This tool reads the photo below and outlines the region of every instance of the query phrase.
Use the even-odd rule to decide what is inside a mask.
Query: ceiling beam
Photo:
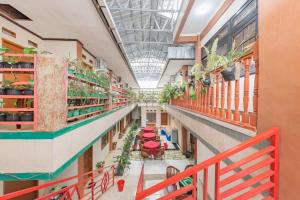
[[[141,43],[148,44],[164,44],[169,45],[174,43],[170,42],[161,42],[147,41],[124,41],[121,43],[126,44],[137,44]]]
[[[112,11],[116,11],[114,10],[121,11],[135,11],[150,12],[158,12],[173,13],[178,13],[179,11],[180,10],[166,9],[152,9],[136,8],[132,8],[116,7],[110,7],[109,9]]]

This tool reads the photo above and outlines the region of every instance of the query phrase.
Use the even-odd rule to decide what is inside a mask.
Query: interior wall
[[[299,199],[299,185],[300,175],[299,171],[300,165],[299,152],[300,134],[299,136],[300,124],[300,108],[299,104],[300,94],[300,86],[299,75],[300,71],[299,62],[300,42],[299,44],[300,30],[299,24],[300,16],[300,0],[291,0],[287,1],[281,0],[275,0],[271,1],[259,0],[259,58],[260,66],[259,77],[258,120],[258,131],[264,131],[273,126],[277,126],[281,129],[280,136],[280,186],[279,199],[290,200]]]
[[[97,162],[105,160],[105,157],[108,155],[109,151],[109,143],[107,143],[104,149],[102,149],[101,142],[101,137],[93,146],[93,170],[97,169],[96,168],[96,164]]]
[[[0,181],[0,195],[3,195],[3,181]]]

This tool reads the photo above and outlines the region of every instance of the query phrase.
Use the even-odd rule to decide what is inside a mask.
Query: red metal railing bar
[[[203,200],[207,200],[208,198],[208,168],[204,168],[204,172],[202,173],[204,173],[203,178],[204,182],[203,180]]]
[[[158,200],[169,200],[173,198],[188,192],[194,189],[194,188],[193,184],[190,184],[180,189],[175,191],[175,192],[170,193],[164,196],[159,198]]]
[[[272,188],[273,186],[274,188],[274,184],[272,182],[268,182],[268,183],[263,184],[258,187],[251,190],[250,191],[243,194],[233,199],[234,200],[241,200],[250,199],[250,198],[255,196],[267,190]]]
[[[221,199],[222,199],[226,198],[235,193],[241,191],[246,188],[250,187],[256,183],[257,183],[267,178],[271,177],[274,173],[274,171],[270,170],[267,171],[253,177],[248,180],[229,189],[225,191],[221,194]]]
[[[273,163],[274,161],[274,159],[270,158],[268,158],[262,161],[257,164],[253,165],[252,166],[245,169],[225,179],[220,182],[220,187],[223,187],[235,181],[244,177],[249,174],[265,167]]]
[[[279,132],[279,128],[271,128],[271,129],[267,131],[245,141],[236,146],[217,155],[207,160],[188,169],[178,174],[177,175],[165,180],[147,189],[142,192],[137,194],[137,199],[143,199],[152,194],[156,192],[161,190],[161,189],[173,184],[184,178],[192,175],[212,165],[220,165],[216,163],[218,163],[228,157],[243,150],[256,144],[264,140],[268,139],[272,137],[278,137]],[[273,158],[272,160],[270,163],[274,162]],[[271,161],[271,160],[268,160],[268,162]],[[261,165],[258,166],[261,168]],[[275,173],[277,172],[274,169]],[[221,181],[220,184],[222,183]]]

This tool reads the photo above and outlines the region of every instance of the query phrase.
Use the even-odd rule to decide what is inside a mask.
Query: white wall
[[[116,123],[134,109],[135,105],[132,105],[121,109],[113,113],[88,124],[73,130],[59,137],[57,137],[53,140],[5,140],[0,140],[1,151],[0,152],[0,169],[1,173],[18,173],[48,172],[52,172],[56,170],[99,136],[99,134],[104,132],[108,128]],[[14,154],[9,153],[14,151]]]
[[[59,176],[52,180],[46,181],[41,180],[39,181],[39,185],[42,184],[49,182],[50,182],[66,178],[71,177],[78,174],[78,159],[76,159],[73,163],[64,170]],[[75,183],[79,181],[78,180],[77,178],[70,181],[63,183],[56,185],[60,187],[64,186],[67,186]],[[48,194],[52,187],[49,187],[39,191],[39,195],[43,195]]]
[[[45,48],[44,50],[52,53],[56,55],[57,56],[65,58],[64,57],[70,58],[69,57],[73,59],[77,58],[77,42],[75,41],[59,41],[49,40],[45,40],[44,42]]]
[[[105,160],[105,159],[109,152],[109,144],[108,142],[104,149],[101,149],[101,137],[93,146],[93,170],[97,169],[96,168],[96,164],[97,162]]]

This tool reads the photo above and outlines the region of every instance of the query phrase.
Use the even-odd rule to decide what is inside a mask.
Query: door
[[[188,130],[184,127],[182,125],[182,152],[185,153],[187,152],[188,138]]]
[[[4,184],[4,194],[6,194],[17,191],[28,188],[33,187],[38,185],[38,181],[34,180],[27,180],[25,181],[5,181]],[[37,198],[38,196],[38,191],[34,192],[24,195],[20,197],[15,198],[12,200],[32,200]]]
[[[84,173],[88,172],[93,170],[93,147],[91,146],[88,150],[84,152]]]
[[[161,125],[168,125],[168,113],[164,112],[162,112],[161,115]]]

